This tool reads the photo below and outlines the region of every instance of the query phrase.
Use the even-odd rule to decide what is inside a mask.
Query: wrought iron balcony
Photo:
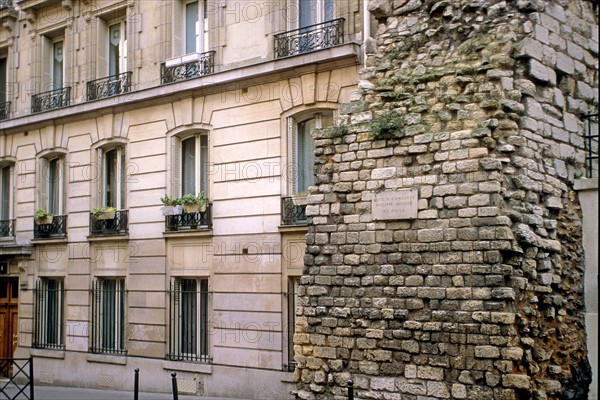
[[[13,237],[14,235],[14,226],[15,222],[14,218],[9,220],[0,220],[0,237],[4,238],[9,237]]]
[[[187,62],[172,66],[168,66],[164,63],[161,64],[161,84],[166,84],[191,79],[210,74],[214,72],[214,65],[215,51],[211,51],[198,54],[198,59],[193,61]]]
[[[90,101],[115,96],[129,92],[131,89],[131,76],[132,72],[128,71],[117,75],[110,76],[92,81],[87,82],[86,86],[87,96],[87,101]]]
[[[209,230],[212,226],[211,205],[209,205],[204,212],[193,212],[189,213],[183,212],[181,214],[173,215],[165,215],[165,230],[168,232],[187,231],[194,230]]]
[[[70,102],[70,97],[71,87],[66,87],[57,89],[41,93],[36,95],[32,95],[32,100],[31,113],[37,113],[42,112],[64,107],[69,106]]]
[[[333,20],[281,33],[274,36],[274,50],[275,58],[287,57],[312,51],[331,47],[336,45],[343,44],[344,40],[344,17]]]
[[[128,210],[119,210],[114,212],[114,214],[96,217],[93,213],[90,213],[90,236],[97,236],[123,235],[128,233]]]
[[[7,119],[10,113],[10,110],[11,102],[2,102],[4,103],[0,103],[0,120],[4,120]]]
[[[298,204],[293,197],[282,197],[282,225],[303,225],[307,224],[306,209],[306,204]]]
[[[39,223],[34,219],[34,239],[51,238],[62,238],[66,236],[67,220],[67,215],[54,215],[50,223]]]

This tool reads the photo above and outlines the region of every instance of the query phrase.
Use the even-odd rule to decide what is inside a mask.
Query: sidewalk
[[[79,388],[36,385],[34,388],[34,396],[35,400],[133,400],[133,391],[122,391]],[[173,400],[173,393],[154,393],[140,392],[138,395],[138,400]],[[184,395],[179,394],[177,399],[182,400],[245,400],[243,399],[220,398],[197,396]],[[8,398],[12,399],[19,390],[10,384],[4,391],[0,392],[0,399]],[[29,399],[29,389],[27,389],[27,396],[22,394],[15,399]]]

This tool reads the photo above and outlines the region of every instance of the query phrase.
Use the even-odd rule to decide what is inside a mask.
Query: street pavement
[[[34,388],[34,400],[133,400],[134,396],[133,391],[124,391],[106,390],[82,388],[64,387],[37,385]],[[18,396],[14,397],[18,392],[18,389],[12,384],[3,389],[5,382],[0,382],[0,399],[7,399],[22,400],[29,399],[29,388],[26,395],[22,393]],[[173,400],[173,393],[154,393],[140,392],[138,395],[138,400]],[[220,398],[185,395],[179,394],[177,399],[182,400],[246,400],[244,399]]]

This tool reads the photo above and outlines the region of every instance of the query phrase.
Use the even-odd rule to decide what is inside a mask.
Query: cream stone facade
[[[0,281],[15,301],[10,315],[2,315],[5,334],[15,340],[2,348],[4,357],[34,357],[36,383],[132,390],[135,367],[140,369],[140,390],[170,392],[170,372],[177,372],[181,393],[254,399],[284,399],[289,395],[294,364],[289,341],[294,309],[294,285],[304,266],[306,222],[302,204],[293,202],[293,194],[305,190],[306,149],[310,144],[309,129],[334,123],[339,104],[353,100],[362,61],[361,44],[365,36],[363,0],[178,1],[6,0],[0,1],[0,188],[0,261],[4,267]],[[163,216],[161,196],[182,197],[188,190],[207,193],[210,203],[206,211]],[[50,224],[33,218],[38,209],[50,210],[55,216]],[[103,206],[117,211],[109,220],[92,211]]]

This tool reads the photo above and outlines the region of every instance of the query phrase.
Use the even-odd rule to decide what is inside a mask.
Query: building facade
[[[358,79],[365,20],[363,0],[191,1],[1,0],[0,5],[0,291],[2,357],[33,357],[38,383],[131,390],[135,368],[139,368],[141,391],[170,392],[170,372],[177,372],[181,393],[261,399],[283,399],[289,394],[295,365],[291,340],[295,320],[296,290],[304,263],[306,225],[305,194],[315,177],[312,129],[333,126],[340,104],[353,100]],[[197,210],[183,209],[182,201],[200,206]]]

